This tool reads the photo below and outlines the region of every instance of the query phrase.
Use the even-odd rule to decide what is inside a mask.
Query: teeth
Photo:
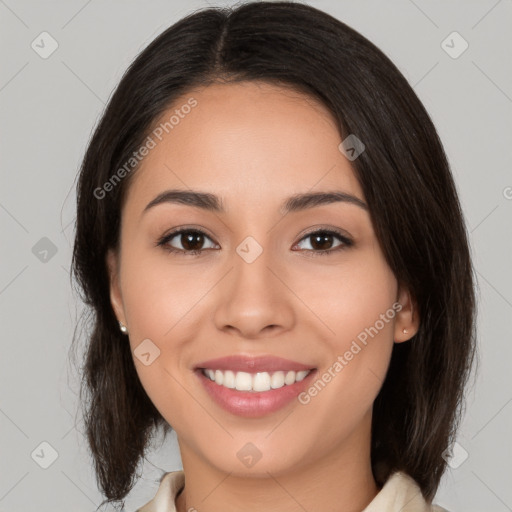
[[[244,372],[237,372],[235,382],[235,388],[240,391],[249,391],[253,389],[252,386],[252,378],[251,374]]]
[[[276,389],[284,386],[285,382],[285,378],[284,373],[283,371],[277,371],[272,374],[271,381],[271,388]]]
[[[232,389],[235,388],[236,384],[236,378],[234,372],[229,370],[224,372],[224,377],[223,384],[224,386]]]
[[[295,372],[293,371],[288,371],[288,372],[285,377],[285,383],[286,385],[290,385],[294,383],[295,381]]]
[[[278,389],[286,385],[291,385],[304,379],[310,372],[310,370],[296,371],[278,371],[270,373],[266,372],[259,372],[255,374],[240,371],[236,373],[230,370],[225,371],[209,369],[203,369],[202,373],[211,380],[225,387],[242,391],[249,391],[258,392],[267,391],[271,389]]]
[[[267,391],[271,389],[271,377],[269,373],[265,372],[263,373],[256,373],[253,378],[252,384],[254,391]]]

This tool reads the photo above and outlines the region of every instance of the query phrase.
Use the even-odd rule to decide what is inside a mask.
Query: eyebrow
[[[300,211],[319,206],[333,203],[342,202],[358,206],[368,212],[368,207],[366,203],[357,197],[342,191],[329,191],[327,192],[301,193],[293,195],[286,200],[281,206],[280,211],[283,215],[288,213]],[[173,189],[163,192],[156,197],[143,209],[143,214],[157,205],[167,203],[174,203],[186,205],[217,213],[225,213],[222,199],[213,194],[198,191]]]

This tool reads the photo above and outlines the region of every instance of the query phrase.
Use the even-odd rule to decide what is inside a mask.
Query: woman
[[[466,383],[473,359],[475,339],[473,273],[465,225],[448,161],[429,116],[408,83],[391,61],[367,39],[330,15],[306,5],[284,2],[253,2],[231,9],[205,9],[187,16],[156,38],[133,62],[114,93],[86,151],[77,188],[77,227],[73,258],[74,273],[94,314],[86,357],[83,400],[86,429],[100,487],[110,503],[122,501],[133,486],[134,474],[157,429],[176,432],[184,470],[164,473],[156,496],[140,512],[248,510],[440,511],[432,502],[447,463],[445,456],[455,438]]]

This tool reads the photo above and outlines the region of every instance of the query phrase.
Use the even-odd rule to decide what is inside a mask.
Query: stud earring
[[[404,334],[408,333],[408,330],[404,328],[403,331]]]
[[[119,321],[119,323],[120,329],[123,334],[127,334],[127,328],[123,323]]]

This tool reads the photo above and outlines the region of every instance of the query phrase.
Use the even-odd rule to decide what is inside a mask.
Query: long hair
[[[402,470],[417,481],[425,498],[432,500],[447,464],[443,452],[453,443],[463,409],[464,390],[471,370],[475,349],[475,306],[474,278],[466,227],[447,158],[432,121],[408,82],[387,56],[361,34],[326,13],[301,3],[260,1],[243,4],[235,8],[208,8],[193,12],[164,31],[142,51],[127,70],[111,98],[91,138],[82,163],[77,186],[77,215],[72,270],[91,315],[80,396],[83,406],[87,438],[99,485],[108,502],[121,501],[133,487],[136,470],[156,429],[172,430],[147,396],[138,378],[127,338],[120,332],[109,298],[109,277],[105,259],[108,248],[118,247],[121,205],[137,167],[102,199],[98,193],[138,148],[157,121],[179,96],[196,87],[214,83],[258,80],[293,88],[321,101],[333,114],[343,139],[354,133],[367,148],[352,164],[368,205],[374,229],[386,259],[398,282],[409,289],[417,304],[420,321],[419,331],[408,343],[394,344],[389,371],[373,407],[371,454],[374,477],[381,486],[393,471]]]

